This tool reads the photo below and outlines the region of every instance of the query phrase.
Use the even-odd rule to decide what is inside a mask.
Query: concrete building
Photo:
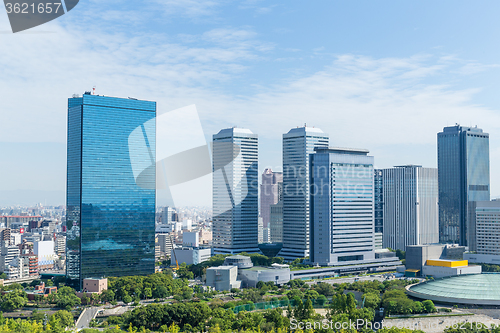
[[[103,293],[101,292],[108,289],[108,280],[105,278],[96,278],[98,279],[90,278],[85,278],[83,282],[83,290],[84,292],[97,293]]]
[[[173,235],[171,234],[159,234],[157,235],[159,248],[161,253],[169,258],[171,255],[173,240]]]
[[[375,232],[374,235],[374,240],[375,244],[374,245],[375,249],[383,249],[383,234],[381,233]]]
[[[258,136],[247,129],[237,128],[222,129],[218,134],[213,136],[213,220],[213,242],[214,254],[233,254],[243,252],[258,252]]]
[[[161,224],[170,224],[173,222],[173,218],[172,218],[175,211],[172,207],[165,207],[162,212],[161,217]]]
[[[463,246],[468,246],[471,251],[476,251],[475,236],[475,201],[490,201],[490,195],[489,138],[489,134],[476,127],[472,128],[458,125],[446,127],[437,135],[438,151],[439,206],[440,243],[457,243]]]
[[[199,237],[199,233],[197,232],[183,232],[183,246],[188,247],[195,247],[195,248],[200,246]]]
[[[425,264],[422,269],[422,276],[427,277],[441,278],[445,277],[454,276],[465,274],[481,274],[482,270],[480,265],[468,265],[468,260],[455,260],[437,259],[432,260],[427,260]]]
[[[242,286],[250,288],[255,288],[259,281],[266,282],[272,282],[277,285],[282,285],[290,281],[290,269],[288,265],[273,264],[271,267],[264,267],[258,266],[246,269],[238,269],[238,279],[242,281]]]
[[[184,263],[188,265],[196,265],[202,262],[206,261],[210,259],[212,250],[209,248],[201,248],[185,247],[180,248],[176,248],[175,253],[179,264]]]
[[[237,266],[219,266],[217,267],[213,267],[207,268],[206,275],[206,285],[211,287],[219,291],[227,290],[231,290],[233,288],[241,288],[241,281],[237,280],[238,268]]]
[[[19,247],[14,245],[10,245],[8,246],[4,246],[1,248],[0,261],[0,270],[4,272],[6,271],[6,266],[16,258],[19,257],[20,253]]]
[[[56,255],[54,251],[55,247],[54,245],[54,241],[40,241],[34,243],[34,247],[33,250],[34,254],[38,256],[38,261],[39,269],[49,269],[53,268],[56,259]]]
[[[313,153],[316,147],[328,148],[329,136],[319,129],[305,126],[305,127],[291,129],[289,132],[283,135],[283,247],[278,256],[282,257],[288,260],[292,260],[309,256],[310,227],[309,222],[310,215],[309,208],[310,193],[309,192],[309,156]]]
[[[438,186],[438,171],[434,168],[425,168],[413,165],[406,165],[381,170],[382,174],[383,208],[383,247],[395,249],[405,250],[407,245],[433,244],[439,242]]]
[[[462,260],[464,255],[465,247],[454,244],[431,244],[427,245],[409,245],[406,249],[406,270],[405,274],[408,276],[421,276],[423,273],[423,268],[428,260]]]
[[[283,172],[273,172],[272,169],[265,169],[262,175],[262,182],[260,188],[260,204],[261,216],[263,220],[263,228],[268,228],[270,220],[270,206],[276,204],[280,199],[279,184],[283,182]]]
[[[384,204],[383,181],[383,172],[379,169],[375,169],[374,172],[374,216],[375,234],[383,234],[383,208]]]
[[[373,168],[374,158],[368,155],[368,150],[341,148],[315,148],[316,153],[310,155],[311,163],[311,241],[310,262],[322,266],[332,266],[341,262],[347,265],[375,259],[374,248],[374,185],[373,181],[374,173]]]

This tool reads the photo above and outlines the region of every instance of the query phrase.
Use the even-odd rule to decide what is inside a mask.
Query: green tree
[[[114,300],[115,298],[115,294],[113,290],[107,289],[102,292],[100,296],[101,301],[106,302],[110,302]]]
[[[59,320],[60,324],[64,327],[70,327],[74,325],[74,319],[73,315],[69,312],[64,310],[60,310],[56,312],[51,316],[54,316]]]
[[[21,308],[25,306],[27,302],[27,298],[25,293],[21,290],[15,290],[7,293],[2,297],[1,308],[4,311],[13,311]]]
[[[430,313],[437,312],[437,310],[432,300],[426,300],[422,302],[422,305],[425,312]]]
[[[131,296],[127,295],[126,294],[123,298],[123,302],[127,304],[132,302],[133,300]]]
[[[157,286],[153,291],[152,296],[155,298],[165,298],[169,296],[168,290],[165,286],[161,285],[159,286]]]

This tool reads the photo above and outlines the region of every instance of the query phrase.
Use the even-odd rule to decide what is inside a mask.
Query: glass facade
[[[471,250],[475,250],[475,201],[490,201],[489,156],[489,135],[478,128],[471,128],[458,125],[444,128],[443,132],[438,133],[438,166],[439,200],[439,229],[440,243],[457,243],[464,246],[469,246]]]
[[[247,129],[235,128],[221,130],[218,134],[213,136],[213,244],[214,254],[231,254],[243,252],[258,252],[258,136]]]
[[[70,98],[68,102],[67,198],[67,277],[72,285],[81,290],[83,278],[95,278],[111,276],[145,275],[154,273],[155,225],[155,178],[156,128],[155,124],[156,110],[156,102],[98,96],[86,93],[81,97]]]

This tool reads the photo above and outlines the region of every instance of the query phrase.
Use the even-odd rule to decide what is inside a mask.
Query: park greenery
[[[293,320],[309,323],[325,320],[342,323],[355,322],[360,319],[369,323],[384,315],[414,315],[437,312],[432,300],[420,302],[409,299],[405,292],[405,286],[417,282],[404,280],[366,281],[356,281],[352,283],[337,283],[333,280],[308,283],[302,280],[292,280],[281,287],[271,282],[259,282],[255,288],[235,289],[225,292],[215,291],[197,284],[190,283],[187,278],[202,273],[204,268],[181,265],[176,279],[170,271],[144,276],[117,277],[108,279],[108,289],[99,295],[95,294],[89,297],[78,298],[74,289],[58,282],[58,292],[52,295],[36,297],[34,301],[28,301],[27,294],[39,281],[35,281],[30,285],[13,284],[1,288],[0,306],[2,311],[9,313],[21,309],[34,309],[29,319],[11,319],[0,316],[0,333],[21,332],[61,332],[72,328],[79,313],[78,306],[105,304],[128,304],[130,309],[123,314],[100,318],[91,322],[92,328],[80,331],[84,333],[153,332],[252,332],[287,333]],[[254,254],[252,261],[258,266],[281,261]],[[380,333],[408,333],[409,329],[382,329]],[[210,262],[222,264],[225,256],[215,256]],[[341,331],[350,333],[371,331],[363,328],[357,331],[351,328]],[[335,330],[321,328],[307,331],[329,333]],[[37,309],[50,306],[51,313]],[[485,329],[489,332],[500,333],[496,330]],[[446,333],[455,333],[451,327]],[[317,308],[325,309],[318,313]]]

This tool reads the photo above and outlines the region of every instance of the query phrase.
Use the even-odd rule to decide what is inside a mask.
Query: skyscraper
[[[406,245],[419,245],[439,243],[438,200],[438,179],[437,168],[425,168],[414,165],[408,165],[380,170],[382,174],[382,188],[384,197],[383,212],[383,246],[406,251]]]
[[[262,179],[260,196],[261,200],[260,208],[261,210],[261,215],[263,222],[263,227],[268,229],[270,218],[270,206],[278,203],[280,194],[279,191],[279,183],[282,183],[283,179],[283,172],[273,172],[272,169],[265,169],[262,175]]]
[[[247,129],[237,128],[222,129],[218,134],[213,136],[213,243],[214,253],[230,254],[244,252],[258,252],[258,136]]]
[[[313,153],[315,148],[320,147],[328,148],[329,136],[318,128],[306,127],[291,129],[288,133],[283,135],[283,247],[279,254],[283,258],[290,260],[309,256],[309,155]]]
[[[156,129],[155,125],[156,109],[155,102],[99,96],[86,93],[80,97],[76,96],[68,100],[67,191],[67,255],[66,272],[71,284],[81,290],[83,278],[114,276],[145,275],[154,273],[155,227],[155,196],[156,178],[155,165]]]
[[[440,243],[457,243],[463,246],[472,245],[470,249],[474,251],[475,228],[475,201],[490,201],[489,152],[489,134],[483,133],[482,129],[457,126],[446,127],[437,135],[438,147],[438,174],[439,196],[439,229]]]
[[[341,148],[316,148],[316,153],[310,155],[311,181],[311,241],[310,262],[324,266],[334,265],[340,262],[347,264],[359,261],[375,259],[374,244],[374,158],[368,155],[368,150]]]

